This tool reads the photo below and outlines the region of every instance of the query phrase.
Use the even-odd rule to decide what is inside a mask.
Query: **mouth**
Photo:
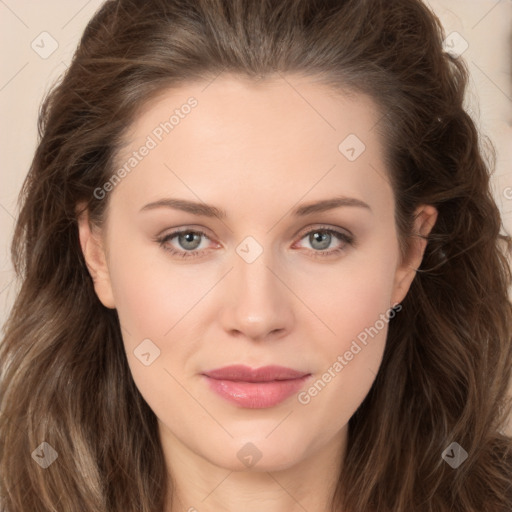
[[[212,391],[228,401],[244,408],[267,408],[276,406],[300,390],[311,375],[310,373],[280,366],[268,366],[255,369],[242,365],[234,365],[202,373]]]

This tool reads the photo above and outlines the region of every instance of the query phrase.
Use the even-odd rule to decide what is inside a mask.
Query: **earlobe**
[[[107,262],[103,242],[99,233],[90,223],[88,210],[82,204],[77,206],[77,220],[80,244],[88,270],[92,278],[96,294],[104,306],[111,309],[115,309],[115,305]]]
[[[406,256],[396,270],[391,305],[399,303],[405,298],[413,281],[417,271],[421,264],[427,244],[427,238],[435,224],[438,213],[436,208],[430,205],[423,205],[417,208],[413,229],[413,233],[409,242]]]

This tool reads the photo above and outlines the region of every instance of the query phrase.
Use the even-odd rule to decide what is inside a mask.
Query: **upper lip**
[[[273,365],[253,369],[244,365],[232,365],[204,372],[204,375],[214,379],[221,380],[252,382],[267,382],[277,380],[284,380],[297,379],[309,375],[309,373],[285,367]]]

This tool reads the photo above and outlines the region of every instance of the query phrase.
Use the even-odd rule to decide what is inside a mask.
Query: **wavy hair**
[[[98,201],[94,193],[115,171],[115,158],[124,143],[126,131],[146,103],[166,89],[199,80],[211,81],[225,70],[247,79],[296,73],[317,78],[336,89],[369,95],[379,106],[383,114],[376,127],[385,143],[386,163],[395,198],[395,217],[403,249],[412,235],[413,212],[419,204],[433,204],[440,212],[427,244],[423,262],[402,305],[402,312],[391,321],[383,361],[371,390],[349,422],[349,443],[331,508],[348,512],[503,512],[512,510],[512,439],[504,432],[511,407],[507,392],[512,370],[512,306],[509,298],[511,238],[501,233],[501,217],[490,191],[490,176],[494,164],[492,144],[484,141],[463,106],[469,71],[463,61],[443,51],[444,32],[437,17],[419,0],[107,0],[88,23],[68,70],[45,98],[40,109],[38,146],[19,198],[20,208],[12,244],[12,258],[20,285],[0,346],[0,501],[5,512],[162,512],[173,490],[167,474],[155,416],[135,386],[126,360],[117,312],[104,307],[97,298],[79,245],[76,205],[85,200],[93,222],[101,226],[109,199]],[[443,461],[441,454],[455,440],[470,456],[456,471]],[[43,470],[30,455],[44,440],[56,450],[59,459]]]

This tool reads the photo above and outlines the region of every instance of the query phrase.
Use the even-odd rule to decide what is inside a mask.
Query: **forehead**
[[[381,115],[375,103],[367,96],[335,90],[309,78],[288,75],[257,81],[222,74],[211,82],[190,83],[165,91],[146,105],[127,132],[127,145],[117,157],[117,168],[125,167],[130,173],[116,188],[115,194],[138,196],[148,200],[158,199],[164,190],[170,194],[178,189],[189,197],[225,200],[227,195],[234,205],[237,201],[258,208],[262,197],[293,204],[306,195],[308,200],[333,192],[350,194],[361,199],[384,206],[392,197],[384,166],[381,140],[374,129]],[[148,149],[143,157],[138,154],[145,145]]]

